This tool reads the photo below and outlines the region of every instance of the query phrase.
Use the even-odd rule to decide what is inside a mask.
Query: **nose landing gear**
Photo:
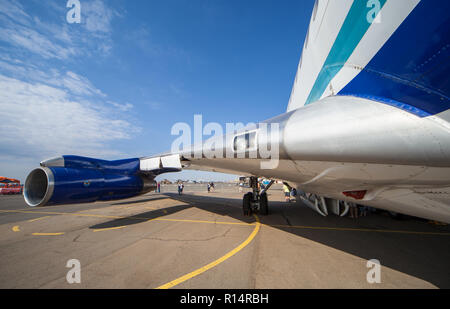
[[[268,184],[264,190],[260,191],[257,177],[251,177],[249,182],[251,189],[252,187],[252,192],[245,194],[243,198],[243,212],[244,216],[249,216],[253,213],[258,213],[262,215],[268,215],[269,212],[268,207],[268,200],[266,192],[274,182],[273,180]]]

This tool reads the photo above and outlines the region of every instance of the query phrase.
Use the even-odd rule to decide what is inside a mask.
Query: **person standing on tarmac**
[[[358,206],[354,203],[348,203],[349,205],[350,214],[350,218],[357,219],[358,217]]]
[[[289,187],[285,184],[283,186],[284,196],[285,194],[285,200],[286,202],[290,202],[290,195],[291,191]]]

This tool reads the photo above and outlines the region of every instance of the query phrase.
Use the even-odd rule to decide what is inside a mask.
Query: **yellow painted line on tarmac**
[[[32,233],[33,236],[58,236],[63,235],[66,233],[62,232],[60,233]]]
[[[121,219],[126,218],[128,217],[118,216],[97,215],[93,214],[75,213],[51,212],[37,211],[28,211],[8,210],[0,210],[0,212],[7,213],[31,213],[35,214],[52,215],[67,215],[71,216],[90,217],[106,218],[113,219]]]
[[[42,217],[34,219],[29,220],[26,222],[31,222],[29,223],[41,220],[49,217],[50,216],[45,216],[43,217]]]
[[[127,226],[120,226],[116,227],[107,228],[99,229],[94,229],[93,232],[99,232],[111,230],[115,230],[124,228]]]
[[[47,212],[28,211],[10,210],[0,210],[0,213],[30,213],[52,215],[63,215],[85,217],[92,217],[110,219],[124,219],[137,220],[145,222],[156,221],[181,222],[192,223],[219,224],[249,226],[255,225],[255,223],[233,222],[208,221],[198,220],[169,219],[167,218],[155,218],[151,219],[142,217],[124,216],[115,216],[101,215],[78,213]],[[369,232],[390,233],[420,235],[450,236],[450,233],[442,232],[421,232],[417,231],[395,230],[369,229],[345,228],[330,227],[302,226],[279,225],[261,224],[269,227],[282,228],[304,229],[319,230],[344,231]]]
[[[213,224],[232,225],[251,226],[257,225],[254,223],[232,222],[209,221],[199,220],[194,220],[176,219],[156,218],[148,221],[154,221],[152,220],[159,221],[176,222],[195,223],[202,223]]]
[[[261,225],[258,217],[255,215],[256,222],[255,227],[249,237],[242,243],[237,247],[220,258],[214,261],[209,264],[198,269],[163,285],[160,286],[156,289],[167,289],[171,288],[192,278],[197,276],[218,265],[230,258],[237,253],[247,246],[255,237],[258,233]]]
[[[307,229],[318,230],[344,231],[368,232],[387,233],[411,234],[420,235],[431,235],[450,236],[450,233],[438,232],[419,232],[415,231],[395,230],[391,230],[371,229],[367,229],[347,228],[325,227],[303,226],[278,225],[268,225],[266,226],[281,228]]]
[[[65,234],[63,232],[61,233],[33,233],[30,235],[39,236],[57,236]],[[15,232],[20,232],[20,228],[19,226],[15,226],[11,229]]]
[[[0,210],[0,212],[17,213],[35,213],[42,214],[59,215],[63,215],[85,217],[93,217],[111,219],[126,219],[144,221],[162,221],[175,222],[198,223],[218,224],[233,225],[237,225],[248,226],[255,225],[254,223],[232,222],[209,221],[197,220],[170,219],[164,218],[155,218],[151,219],[142,217],[137,217],[129,216],[131,217],[123,216],[115,216],[99,215],[79,213],[72,213],[50,212],[23,211],[9,210]]]
[[[143,208],[155,210],[159,209],[151,206],[146,206],[146,204],[133,204],[135,205],[124,206],[118,207],[121,208],[127,209],[134,208],[139,208],[137,207]]]

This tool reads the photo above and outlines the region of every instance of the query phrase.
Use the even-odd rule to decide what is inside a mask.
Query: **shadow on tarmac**
[[[450,233],[450,226],[432,226],[414,218],[399,221],[382,214],[374,214],[354,220],[335,216],[322,217],[301,203],[270,202],[269,195],[269,216],[259,216],[261,222],[287,232],[351,254],[367,260],[378,259],[383,266],[424,280],[431,283],[440,288],[450,288],[450,235],[409,234],[405,233],[382,232],[382,230],[411,231],[429,233]],[[166,194],[170,198],[191,204],[195,207],[204,210],[231,217],[248,223],[248,217],[243,217],[242,199],[221,198],[213,196],[209,196]],[[302,226],[359,229],[368,229],[379,230],[373,232],[299,228],[288,227],[291,225]],[[285,220],[284,224],[279,224],[281,217]]]
[[[167,199],[169,197],[163,196],[159,197],[147,198],[146,199],[138,200],[128,201],[116,203],[112,203],[111,206],[126,205],[131,205],[133,204],[144,203],[159,200]]]
[[[174,206],[161,209],[154,210],[142,213],[124,218],[117,219],[99,224],[90,227],[90,229],[103,229],[119,227],[124,226],[128,226],[141,223],[150,220],[164,217],[192,207],[191,205],[181,205],[179,206]]]
[[[359,257],[366,260],[377,259],[381,262],[382,266],[419,278],[431,283],[440,288],[450,288],[450,235],[411,234],[388,232],[382,230],[411,231],[422,233],[450,233],[450,227],[431,226],[421,221],[414,219],[399,221],[390,218],[381,214],[374,214],[354,220],[333,216],[323,217],[315,213],[300,202],[295,203],[275,202],[269,202],[269,216],[259,216],[261,223],[269,225],[284,231],[325,245]],[[137,224],[152,219],[160,218],[193,207],[248,223],[254,222],[254,218],[243,216],[241,199],[233,198],[223,198],[211,195],[206,196],[170,193],[162,193],[164,197],[153,198],[115,204],[120,205],[139,203],[166,198],[170,198],[181,202],[185,205],[176,206],[145,212],[125,218],[110,221],[90,227],[92,229],[100,229]],[[375,231],[364,231],[317,229],[317,227],[356,229],[370,229]]]

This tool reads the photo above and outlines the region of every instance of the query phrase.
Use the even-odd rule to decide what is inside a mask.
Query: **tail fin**
[[[448,71],[449,41],[448,1],[392,0],[345,0],[341,1],[325,0],[316,0],[298,69],[288,106],[288,111],[313,103],[325,97],[336,95],[353,95],[383,98],[390,102],[400,102],[428,114],[435,114],[449,109],[449,73],[443,78],[442,70]],[[414,98],[405,103],[404,97]],[[426,93],[426,98],[419,100]]]

